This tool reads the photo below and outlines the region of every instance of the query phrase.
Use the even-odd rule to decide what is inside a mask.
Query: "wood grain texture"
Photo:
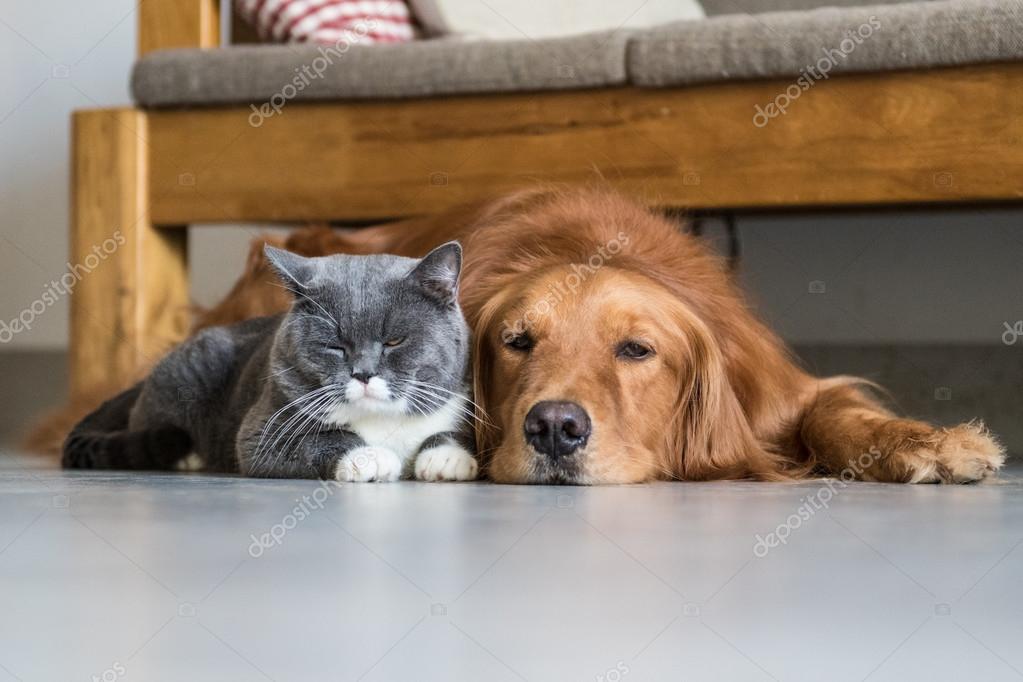
[[[1023,64],[999,64],[964,68],[851,76],[820,82],[764,127],[754,125],[755,106],[771,103],[790,83],[784,82],[725,83],[670,90],[611,89],[594,91],[438,98],[407,101],[287,104],[280,114],[257,121],[248,107],[151,112],[151,200],[154,221],[161,224],[247,220],[374,219],[428,213],[535,181],[586,181],[599,177],[653,204],[703,208],[745,208],[1023,200]]]
[[[220,44],[220,17],[219,0],[141,0],[138,7],[138,53],[140,57],[154,50],[161,49],[189,47],[214,47]]]
[[[97,386],[124,385],[186,334],[189,317],[186,230],[154,228],[150,220],[146,192],[148,161],[145,151],[146,115],[131,109],[79,112],[73,116],[71,266],[76,275],[71,301],[71,332],[70,369],[73,395]]]

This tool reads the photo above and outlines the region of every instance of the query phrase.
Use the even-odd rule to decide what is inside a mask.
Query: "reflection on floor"
[[[0,458],[0,680],[385,680],[904,680],[1017,679],[1023,670],[1023,469],[1010,470],[998,483],[962,487],[878,485],[815,481],[797,485],[736,483],[585,488],[402,483],[330,485],[307,481],[260,481],[214,476],[62,473],[31,459]]]

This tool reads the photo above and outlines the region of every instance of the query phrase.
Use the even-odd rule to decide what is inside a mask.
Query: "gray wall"
[[[786,337],[799,343],[924,343],[940,342],[1000,344],[1005,324],[1023,320],[1023,209],[908,213],[875,213],[851,215],[792,215],[751,218],[739,224],[747,254],[743,262],[745,284],[767,319]]]
[[[128,104],[127,76],[134,53],[136,1],[130,0],[99,0],[85,4],[76,0],[0,0],[0,123],[0,269],[3,273],[3,286],[0,290],[0,319],[9,320],[41,296],[45,284],[61,273],[67,257],[69,113],[74,109]],[[53,348],[65,345],[67,325],[67,302],[62,300],[38,318],[35,328],[14,338],[6,348]]]

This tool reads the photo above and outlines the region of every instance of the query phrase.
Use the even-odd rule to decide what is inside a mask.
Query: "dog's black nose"
[[[591,424],[589,416],[581,406],[573,402],[561,401],[543,401],[534,405],[525,417],[524,430],[527,442],[539,452],[553,458],[569,455],[585,444],[591,431]]]

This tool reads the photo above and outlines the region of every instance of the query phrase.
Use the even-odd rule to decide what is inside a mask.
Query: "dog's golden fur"
[[[1000,467],[1005,455],[982,425],[970,423],[947,429],[895,416],[867,392],[864,382],[844,377],[821,379],[808,375],[791,360],[781,341],[750,312],[718,256],[667,220],[614,193],[602,189],[540,190],[522,192],[440,216],[351,231],[311,228],[290,234],[283,246],[304,255],[390,253],[420,257],[439,243],[458,238],[466,251],[460,299],[475,337],[474,361],[476,398],[482,409],[478,440],[486,469],[492,479],[504,482],[633,482],[661,479],[707,480],[732,478],[789,479],[823,472],[868,480],[912,482],[968,482],[983,478]],[[587,410],[594,426],[586,446],[556,466],[532,449],[523,436],[523,418],[532,405],[544,400],[571,400]],[[256,249],[245,273],[224,301],[201,317],[199,326],[228,323],[286,308],[288,301]],[[631,340],[652,352],[642,359],[624,358],[615,350]],[[508,340],[527,334],[533,347],[525,351],[509,347]]]

